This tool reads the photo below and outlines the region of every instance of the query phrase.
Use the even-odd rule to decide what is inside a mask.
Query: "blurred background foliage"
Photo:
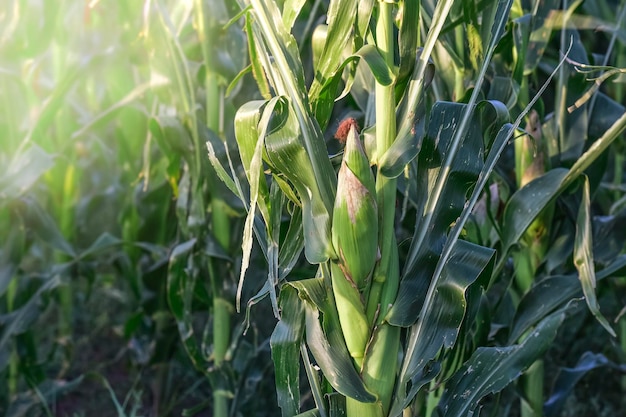
[[[0,257],[0,414],[10,415],[180,415],[184,408],[206,416],[216,388],[222,389],[239,415],[274,415],[276,401],[271,384],[261,384],[271,377],[267,327],[263,321],[254,321],[244,337],[242,315],[234,318],[225,347],[229,366],[215,369],[212,313],[217,293],[225,300],[223,311],[232,312],[230,301],[239,249],[237,226],[243,210],[211,172],[204,143],[210,135],[215,140],[230,134],[232,127],[222,120],[213,132],[207,131],[207,113],[230,117],[247,88],[244,81],[221,105],[207,100],[201,79],[208,74],[193,18],[194,6],[191,2],[111,1],[17,1],[5,1],[0,8],[1,31],[0,36],[0,160],[5,169],[0,176],[0,227],[3,242]],[[209,33],[211,52],[223,62],[217,67],[218,88],[223,90],[246,63],[245,36],[237,25],[219,42]],[[221,3],[223,14],[212,24],[220,29],[237,11]],[[211,223],[212,212],[219,212],[221,222]],[[230,232],[217,237],[220,226]],[[181,343],[181,334],[193,335]]]
[[[205,142],[210,141],[225,166],[230,163],[241,176],[232,123],[236,109],[249,100],[262,97],[250,70],[246,35],[236,2],[225,0],[176,1],[172,0],[6,0],[0,7],[0,164],[5,167],[0,178],[0,413],[10,416],[151,415],[212,415],[218,402],[230,416],[278,416],[269,341],[275,320],[269,301],[253,305],[251,317],[235,312],[235,298],[241,262],[241,236],[246,207],[218,178],[206,155]],[[521,13],[531,5],[518,1],[496,55],[483,97],[502,100],[516,115],[546,80],[573,38],[572,60],[580,64],[626,68],[626,40],[622,1],[597,0],[566,4],[543,0],[532,19]],[[590,394],[571,396],[560,415],[615,415],[626,406],[620,394],[626,387],[623,365],[626,361],[626,281],[621,277],[604,280],[597,288],[602,311],[619,335],[612,339],[584,308],[567,321],[548,355],[547,377],[558,382],[559,367],[574,367],[580,357],[587,359],[559,389],[591,369],[602,367],[604,373],[585,376]],[[566,108],[589,89],[588,76],[569,64],[561,69],[535,109],[549,147],[545,152],[550,165],[568,167],[625,111],[623,73],[605,82],[596,96],[569,115]],[[624,250],[624,236],[613,232],[626,230],[625,148],[622,138],[587,171],[592,187],[596,262],[603,266]],[[431,100],[467,101],[477,64],[460,28],[473,11],[458,4],[433,58],[436,69]],[[489,247],[497,244],[503,205],[517,188],[513,148],[504,155],[484,202],[485,209],[465,231],[468,239]],[[562,260],[572,252],[580,193],[560,198],[550,225],[553,239],[543,255],[541,275],[566,276],[575,272],[572,262]],[[324,19],[329,1],[317,0],[305,4],[293,30],[300,48],[307,81],[313,79],[311,47],[314,27]],[[255,246],[241,300],[255,302],[267,279],[262,249]],[[331,135],[345,113],[361,116],[357,92],[336,105],[326,135],[331,152],[338,148]],[[516,282],[501,303],[498,318],[511,318],[530,285]],[[297,265],[289,279],[313,274],[304,262]],[[411,237],[413,226],[405,215],[398,236]],[[559,28],[559,13],[572,12],[571,27]],[[479,9],[490,2],[470,2]],[[302,402],[311,401],[305,387]]]

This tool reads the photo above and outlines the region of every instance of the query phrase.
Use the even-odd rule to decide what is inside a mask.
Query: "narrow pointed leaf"
[[[355,63],[362,59],[378,83],[386,86],[391,84],[395,78],[393,71],[389,68],[377,49],[374,45],[368,44],[359,49],[357,52],[347,57],[336,71],[333,76],[329,78],[321,88],[320,99],[312,103],[314,113],[325,115],[324,117],[328,117],[332,111],[335,102],[341,99],[349,93],[355,80],[353,75],[346,80],[343,92],[337,98],[336,91],[340,81],[341,81],[344,68],[350,64]]]
[[[590,205],[591,205],[590,198],[589,181],[587,177],[584,177],[583,190],[583,194],[577,218],[577,228],[574,249],[574,263],[579,273],[579,278],[588,308],[602,326],[614,337],[616,337],[616,333],[611,327],[605,317],[601,314],[600,309],[596,295],[596,283],[595,268],[592,250],[593,246],[591,226]]]
[[[250,202],[247,216],[245,221],[242,242],[242,262],[239,281],[237,289],[236,303],[237,311],[240,311],[241,296],[245,274],[249,264],[253,241],[252,235],[257,203],[260,202],[259,207],[264,215],[266,226],[271,234],[271,223],[267,207],[267,203],[264,203],[264,198],[268,198],[267,193],[267,188],[263,178],[262,155],[263,145],[269,122],[274,108],[278,104],[278,99],[272,99],[267,103],[257,129],[252,129],[252,133],[249,137],[246,133],[241,133],[236,137],[241,138],[241,143],[248,146],[242,158],[248,162],[248,174],[250,185]],[[270,294],[272,297],[272,305],[276,316],[278,316],[278,310],[274,286],[270,286]],[[243,118],[244,121],[255,120],[254,112],[252,117]],[[274,264],[271,259],[267,259],[272,268]],[[270,254],[268,249],[268,258]]]
[[[306,2],[306,0],[288,0],[284,2],[282,16],[284,25],[287,30],[291,30],[302,8]]]

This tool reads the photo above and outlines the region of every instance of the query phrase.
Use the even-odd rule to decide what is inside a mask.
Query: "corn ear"
[[[343,160],[338,175],[338,182],[332,222],[332,242],[336,253],[338,257],[337,261],[347,279],[353,283],[359,291],[366,292],[373,268],[376,262],[378,253],[378,214],[376,201],[375,182],[370,166],[357,133],[356,126],[352,124],[347,136]]]
[[[550,229],[555,205],[551,204],[544,209],[530,225],[520,240],[522,250],[514,255],[514,259],[516,274],[516,279],[519,289],[523,293],[527,291],[533,283],[536,272],[543,262],[548,249]],[[516,143],[516,173],[518,186],[522,187],[536,178],[544,174],[549,168],[549,161],[547,155],[545,140],[542,135],[541,123],[538,113],[534,110],[529,113],[529,119],[526,129],[533,138],[527,136],[519,139]]]

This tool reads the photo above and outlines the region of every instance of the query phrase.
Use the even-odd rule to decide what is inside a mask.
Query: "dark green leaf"
[[[521,338],[529,329],[551,313],[572,299],[582,297],[581,287],[579,281],[575,275],[564,276],[560,275],[546,278],[537,283],[522,299],[515,314],[509,337],[509,343],[513,343]],[[604,269],[596,273],[598,280],[623,273],[626,269],[626,255],[622,255]]]
[[[280,294],[281,318],[275,328],[270,339],[270,343],[275,372],[275,380],[278,403],[282,411],[283,417],[289,417],[298,414],[300,407],[300,388],[299,384],[300,364],[300,345],[303,341],[304,325],[304,314],[303,303],[298,297],[297,290],[285,285]]]
[[[573,390],[577,382],[589,372],[595,369],[607,367],[617,369],[622,372],[626,372],[626,365],[618,365],[610,361],[603,354],[595,354],[585,351],[574,368],[561,368],[553,386],[553,393],[544,404],[544,415],[547,417],[555,417],[559,416],[568,396]]]
[[[101,235],[86,249],[80,253],[80,259],[85,258],[91,256],[97,255],[112,248],[117,247],[125,243],[120,239],[106,232]]]
[[[522,344],[505,347],[484,347],[477,349],[467,362],[463,365],[447,383],[446,388],[438,406],[439,415],[443,417],[464,417],[472,415],[480,400],[486,395],[500,391],[513,381],[548,349],[556,335],[558,329],[564,318],[564,312],[558,312],[543,320],[528,336]]]
[[[70,256],[75,257],[76,253],[73,247],[64,237],[52,216],[36,201],[32,199],[26,199],[19,202],[22,208],[19,213],[24,219],[24,223],[25,227],[33,232],[45,243],[53,248]]]
[[[421,201],[418,211],[418,218],[412,243],[402,276],[398,298],[391,310],[389,320],[392,324],[406,326],[411,325],[416,320],[432,276],[451,225],[457,219],[464,207],[469,187],[473,187],[483,166],[484,146],[480,120],[472,124],[459,149],[451,167],[444,167],[443,163],[448,158],[457,125],[463,113],[466,109],[466,105],[443,102],[437,102],[431,111],[429,123],[417,164],[417,178],[425,181],[438,175],[443,170],[449,169],[448,179],[442,190],[434,190],[435,180],[425,184],[429,189],[419,189]],[[425,207],[429,204],[435,205],[433,213],[428,213]],[[426,199],[437,199],[429,203]]]
[[[518,242],[522,235],[534,219],[549,202],[554,199],[559,188],[563,180],[568,175],[568,170],[564,168],[556,168],[537,178],[529,183],[514,194],[506,205],[503,218],[502,235],[502,240],[503,252],[506,253],[512,246]]]
[[[192,239],[176,246],[171,253],[168,267],[167,290],[167,299],[174,318],[176,319],[178,331],[185,349],[195,367],[200,370],[206,370],[205,361],[198,343],[193,325],[192,314],[192,304],[196,279],[197,271],[193,264],[194,250],[196,239]]]
[[[393,408],[397,412],[406,407],[415,395],[420,386],[417,382],[424,377],[424,370],[432,359],[443,349],[450,349],[454,344],[466,312],[466,290],[477,280],[482,276],[484,282],[488,281],[492,271],[495,251],[460,240],[459,239],[441,273],[441,278],[429,304],[424,306],[419,320],[411,329],[396,394],[395,402]]]
[[[408,1],[403,4],[403,14],[402,23],[400,27],[399,40],[399,44],[400,66],[398,74],[398,79],[402,81],[411,73],[415,65],[417,48],[419,35],[419,19],[420,5],[418,2]]]
[[[59,271],[47,279],[28,300],[25,304],[13,312],[6,314],[0,316],[0,328],[2,331],[0,339],[0,372],[6,367],[7,363],[1,359],[8,358],[9,349],[11,348],[11,341],[13,337],[27,331],[33,322],[39,317],[42,300],[42,297],[53,289],[61,285],[61,278],[60,274],[67,273],[67,267],[61,267]]]

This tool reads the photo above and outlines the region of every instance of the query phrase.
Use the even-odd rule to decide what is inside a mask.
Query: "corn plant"
[[[533,221],[560,194],[578,181],[582,173],[626,128],[626,115],[619,116],[572,167],[539,173],[509,198],[493,248],[470,242],[468,220],[479,212],[478,202],[505,147],[521,134],[520,124],[539,97],[529,99],[511,123],[507,106],[498,100],[481,101],[484,84],[500,42],[511,35],[504,32],[514,2],[502,1],[479,5],[449,1],[419,2],[330,1],[325,24],[315,29],[312,39],[312,83],[307,87],[302,53],[292,33],[300,13],[311,13],[304,2],[288,1],[279,6],[275,1],[241,0],[251,63],[249,70],[257,81],[261,97],[240,107],[235,120],[235,133],[249,188],[244,187],[217,159],[211,143],[208,154],[225,184],[245,202],[248,213],[244,228],[243,257],[239,293],[243,285],[254,235],[269,264],[267,284],[254,300],[269,295],[278,323],[271,338],[278,401],[284,416],[303,415],[337,416],[472,415],[483,397],[502,390],[546,351],[563,319],[572,293],[534,314],[522,307],[506,343],[488,348],[489,304],[485,295],[507,272],[508,257]],[[301,411],[299,388],[300,361],[304,366],[315,404],[311,410]],[[317,271],[308,279],[288,279],[299,250]],[[469,59],[473,67],[469,81],[461,68],[445,79],[452,65],[437,65],[445,55],[455,64]],[[399,245],[400,225],[413,215],[408,249]],[[326,140],[340,124],[335,135],[344,145],[341,154],[330,156]],[[610,275],[624,266],[621,257],[603,272]],[[461,103],[443,101],[445,83],[452,85],[449,94]],[[594,269],[588,256],[576,261],[581,268]],[[344,98],[351,97],[354,119],[349,117]],[[286,231],[282,219],[285,212],[291,219]],[[463,36],[470,38],[470,49],[463,48]]]
[[[218,178],[207,158],[204,143],[208,142],[216,152],[221,164],[229,164],[229,150],[232,146],[232,130],[233,104],[248,87],[237,76],[246,59],[245,35],[238,26],[234,4],[220,0],[179,4],[155,4],[149,10],[149,20],[146,26],[146,45],[152,56],[151,73],[167,78],[169,86],[159,90],[155,114],[151,121],[151,131],[169,165],[167,173],[175,194],[178,235],[168,262],[167,300],[174,316],[182,343],[193,364],[211,383],[211,396],[199,409],[210,405],[213,415],[224,416],[245,412],[246,401],[252,404],[263,403],[264,399],[253,396],[261,381],[252,373],[268,371],[266,364],[256,369],[250,365],[262,362],[257,357],[265,354],[263,336],[259,336],[255,323],[247,323],[254,331],[253,337],[244,337],[245,326],[240,318],[233,318],[236,281],[236,266],[240,257],[243,205]]]

